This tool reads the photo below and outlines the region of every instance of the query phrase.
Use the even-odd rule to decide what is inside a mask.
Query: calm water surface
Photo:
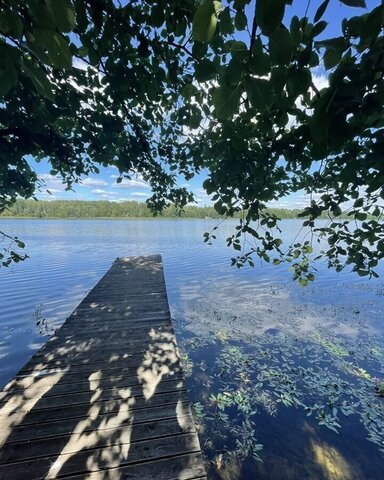
[[[215,220],[1,220],[0,229],[25,241],[29,260],[0,272],[0,384],[4,385],[65,319],[119,256],[162,254],[170,304],[179,340],[190,374],[188,381],[200,424],[202,444],[210,462],[210,478],[227,479],[302,479],[382,479],[384,468],[383,440],[384,399],[376,392],[384,379],[383,346],[384,267],[379,271],[381,278],[374,280],[362,279],[348,272],[336,274],[319,264],[316,283],[304,289],[293,282],[286,266],[257,265],[253,268],[238,270],[229,266],[232,251],[225,247],[224,238],[233,232],[234,222],[223,224],[220,237],[212,247],[203,243],[202,234],[217,225]],[[298,232],[300,221],[283,221],[285,241],[292,240]],[[237,400],[224,408],[218,394],[226,391],[227,397]],[[224,416],[221,423],[209,418],[222,412]],[[255,450],[263,462],[250,459]],[[233,369],[236,373],[227,378],[225,371]],[[252,418],[252,426],[243,423],[246,417]]]

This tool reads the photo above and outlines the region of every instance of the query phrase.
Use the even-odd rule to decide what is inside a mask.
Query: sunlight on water
[[[384,309],[384,284],[382,278],[370,281],[345,272],[338,275],[319,264],[316,282],[304,288],[292,283],[287,267],[256,264],[255,269],[238,270],[229,266],[233,252],[225,247],[225,238],[232,232],[233,222],[224,223],[221,236],[212,247],[203,243],[203,234],[217,224],[214,220],[18,220],[2,220],[1,229],[24,240],[30,260],[0,271],[0,300],[2,305],[0,327],[0,384],[4,385],[60,325],[107,270],[117,256],[162,254],[170,304],[178,339],[191,375],[188,381],[201,425],[201,440],[209,461],[210,478],[237,480],[259,478],[274,479],[306,478],[327,479],[380,479],[384,466],[383,455],[379,450],[383,436],[384,403],[377,390],[384,378],[382,313]],[[321,409],[328,412],[328,401],[335,396],[327,387],[333,383],[352,390],[347,394],[358,404],[347,416],[338,405],[336,416],[325,416],[325,426],[318,426]],[[299,221],[283,221],[285,241],[293,240],[299,228]],[[212,412],[228,415],[231,425],[228,431],[225,418],[215,431],[207,419]],[[226,399],[219,396],[228,386],[227,401],[236,395],[236,402],[220,410],[220,403]],[[228,454],[239,449],[249,452],[258,444],[254,458]],[[231,372],[226,386],[220,370],[224,364]],[[253,418],[256,428],[239,423],[238,418]],[[253,413],[242,414],[238,409],[241,395],[242,408],[250,408]],[[333,424],[340,416],[341,429]],[[246,360],[247,371],[240,370]],[[376,415],[369,423],[368,415]],[[239,446],[236,442],[240,437],[243,443]]]

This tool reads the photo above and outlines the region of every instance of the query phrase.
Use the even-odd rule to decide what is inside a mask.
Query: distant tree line
[[[18,199],[11,208],[4,210],[1,214],[2,217],[57,218],[152,218],[153,214],[144,202],[128,201],[119,203],[107,201],[78,201],[74,200],[68,201],[59,200],[55,201],[42,201],[26,200]],[[214,208],[209,206],[200,207],[198,206],[185,206],[182,211],[174,206],[169,206],[163,212],[161,217],[170,218],[222,218]],[[282,219],[297,218],[301,210],[297,209],[269,209],[269,212]],[[237,217],[241,217],[241,212],[237,212]]]

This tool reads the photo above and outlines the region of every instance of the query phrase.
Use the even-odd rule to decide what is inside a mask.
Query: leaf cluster
[[[264,211],[267,204],[295,193],[308,194],[309,202],[303,213],[303,225],[310,230],[310,242],[325,237],[329,246],[321,253],[337,271],[349,264],[359,275],[376,275],[375,267],[384,255],[384,229],[381,219],[384,195],[383,188],[384,39],[383,35],[384,7],[380,2],[368,11],[364,0],[342,0],[345,15],[338,38],[328,34],[329,0],[319,2],[312,18],[304,4],[301,14],[291,0],[204,0],[200,2],[172,0],[130,2],[67,0],[32,0],[28,2],[1,0],[0,27],[0,184],[0,210],[7,208],[18,198],[34,198],[40,180],[28,162],[29,157],[50,162],[53,175],[59,175],[69,190],[84,176],[98,172],[100,166],[115,165],[119,171],[119,180],[139,172],[153,189],[148,205],[155,214],[171,203],[181,207],[193,201],[193,194],[176,183],[180,175],[189,180],[201,171],[208,172],[204,188],[212,197],[217,214],[231,217],[247,211],[229,244],[240,252],[233,262],[240,266],[251,262],[255,254],[266,261],[276,252],[282,261],[300,260],[293,265],[294,277],[305,283],[312,280],[311,264],[312,258],[305,243],[283,249],[279,235],[279,218]],[[316,228],[315,221],[326,214],[330,219],[329,226]],[[337,221],[341,213],[348,214],[350,222]],[[318,69],[325,71],[321,86],[318,81]]]

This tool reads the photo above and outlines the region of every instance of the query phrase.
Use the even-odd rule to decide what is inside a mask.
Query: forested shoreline
[[[128,201],[119,203],[107,201],[91,201],[61,200],[49,201],[17,200],[15,204],[11,208],[6,210],[1,213],[1,217],[40,218],[153,218],[153,214],[144,202]],[[172,206],[166,208],[160,217],[167,218],[222,218],[213,207],[207,206],[202,207],[194,206],[187,206],[181,211]],[[288,219],[297,218],[301,210],[297,209],[269,209],[268,211],[283,219]]]

